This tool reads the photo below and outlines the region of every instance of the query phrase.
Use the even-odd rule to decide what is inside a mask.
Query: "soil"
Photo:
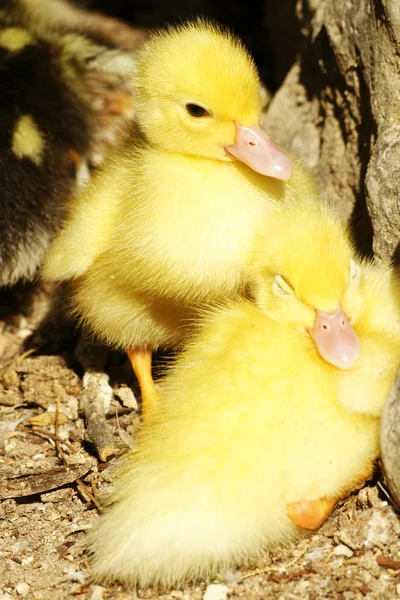
[[[20,599],[59,600],[78,598],[85,600],[146,598],[150,599],[215,600],[238,597],[253,600],[273,598],[277,600],[331,598],[346,600],[364,598],[382,600],[400,598],[400,521],[386,493],[378,470],[375,480],[343,502],[318,532],[287,548],[266,553],[254,564],[246,565],[234,572],[222,573],[213,581],[187,586],[167,592],[153,589],[127,590],[118,585],[102,586],[93,583],[85,545],[87,532],[98,517],[98,507],[111,490],[113,472],[118,462],[118,456],[105,463],[99,463],[94,447],[86,440],[84,422],[79,403],[83,384],[83,364],[88,358],[88,341],[76,348],[79,336],[72,326],[63,321],[59,308],[63,301],[62,292],[29,285],[4,294],[0,301],[3,307],[0,370],[0,600]],[[125,357],[94,345],[92,354],[110,378],[102,376],[102,390],[110,390],[111,405],[107,419],[117,453],[122,454],[134,441],[139,415],[135,399],[128,389],[136,391]],[[57,440],[54,439],[56,412],[58,416]]]

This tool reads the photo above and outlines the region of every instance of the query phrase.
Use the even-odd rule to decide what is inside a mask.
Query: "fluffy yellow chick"
[[[359,341],[351,325],[343,303],[350,282],[358,280],[359,267],[354,259],[355,253],[346,230],[334,210],[316,196],[305,197],[296,202],[288,201],[279,205],[263,224],[256,237],[250,263],[251,276],[248,274],[253,296],[260,307],[267,306],[268,314],[273,317],[275,303],[280,321],[283,317],[282,310],[287,311],[287,317],[307,324],[307,330],[313,338],[320,354],[326,360],[341,369],[350,369],[359,355]],[[264,280],[272,274],[276,274],[275,286],[276,298],[273,302]],[[285,305],[280,305],[280,296],[290,299]],[[293,296],[292,288],[297,292]]]
[[[140,132],[113,157],[105,168],[90,184],[86,193],[74,199],[69,220],[51,248],[43,267],[43,277],[52,280],[75,279],[74,310],[91,330],[111,345],[127,350],[142,388],[143,407],[153,405],[157,396],[151,378],[151,349],[181,346],[199,308],[242,294],[246,284],[245,268],[254,234],[259,224],[267,218],[273,204],[310,186],[310,177],[298,167],[290,181],[293,166],[286,154],[270,141],[259,125],[261,109],[257,71],[249,54],[234,36],[206,22],[199,21],[155,34],[143,48],[135,77],[137,120]]]
[[[94,574],[97,579],[115,579],[142,586],[161,584],[169,586],[204,577],[257,556],[264,549],[296,539],[304,529],[317,529],[338,501],[370,476],[379,450],[379,417],[351,412],[341,404],[356,405],[360,413],[373,402],[377,416],[386,399],[386,387],[373,386],[376,375],[389,384],[394,378],[400,358],[400,331],[398,309],[400,282],[392,271],[370,264],[359,264],[342,225],[327,207],[314,212],[314,203],[303,204],[303,214],[293,205],[291,214],[284,210],[274,224],[284,227],[287,235],[278,237],[283,258],[279,259],[279,271],[266,269],[258,286],[258,307],[247,300],[234,301],[210,315],[168,375],[162,389],[163,400],[141,434],[137,450],[127,456],[121,473],[115,483],[114,504],[91,534]],[[341,304],[360,343],[360,353],[351,369],[339,369],[322,357],[314,337],[309,333],[319,318],[316,302],[328,313]],[[367,382],[350,377],[354,367],[362,370]],[[373,352],[380,357],[379,362],[371,360]],[[306,245],[293,246],[297,239]],[[341,343],[333,354],[343,351]],[[389,296],[380,295],[383,288]]]

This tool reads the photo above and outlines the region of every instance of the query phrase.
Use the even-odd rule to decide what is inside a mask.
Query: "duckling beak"
[[[348,320],[340,305],[339,305],[335,312],[329,313],[317,310],[314,328],[309,330],[309,332],[314,341],[321,356],[328,362],[341,369],[350,369],[358,357],[360,352],[360,342],[354,330]]]
[[[231,156],[241,161],[255,171],[261,174],[285,181],[289,180],[292,174],[292,162],[288,155],[276,144],[270,140],[263,129],[258,124],[251,127],[247,127],[236,123],[236,140],[234,145],[225,147],[226,152]]]

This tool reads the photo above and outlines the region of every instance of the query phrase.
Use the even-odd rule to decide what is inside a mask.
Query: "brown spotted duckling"
[[[125,36],[120,45],[125,48],[129,47],[127,31],[132,32],[131,49],[122,51],[113,32],[117,22],[95,15],[94,21],[89,13],[60,1],[0,0],[0,286],[7,286],[33,277],[47,247],[62,222],[68,198],[89,178],[89,166],[100,163],[111,146],[115,145],[122,130],[130,127],[134,116],[132,90],[130,86],[131,73],[134,66],[134,46],[138,44],[138,36],[135,31],[121,24]]]

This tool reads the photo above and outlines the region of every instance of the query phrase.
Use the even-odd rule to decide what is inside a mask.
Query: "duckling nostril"
[[[254,146],[252,147],[256,146],[256,142],[254,141],[249,141],[249,146]]]

